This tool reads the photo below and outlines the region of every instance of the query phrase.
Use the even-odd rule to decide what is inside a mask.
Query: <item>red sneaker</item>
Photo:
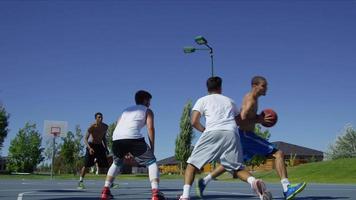
[[[166,200],[166,199],[163,193],[161,192],[157,189],[152,189],[152,200]]]
[[[101,194],[101,200],[106,200],[113,199],[113,196],[110,191],[109,187],[104,187]]]

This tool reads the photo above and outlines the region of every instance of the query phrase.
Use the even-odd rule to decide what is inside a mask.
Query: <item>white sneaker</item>
[[[271,192],[267,191],[265,183],[260,179],[257,179],[253,182],[252,187],[252,188],[258,196],[259,196],[260,200],[272,200],[272,196]]]

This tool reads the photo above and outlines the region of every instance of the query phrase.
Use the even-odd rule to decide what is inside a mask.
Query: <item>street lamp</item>
[[[184,47],[184,53],[192,53],[196,51],[197,50],[208,50],[211,60],[211,74],[212,78],[214,75],[213,58],[213,49],[212,47],[208,45],[208,41],[202,36],[198,36],[195,38],[195,42],[199,45],[203,45],[207,47],[208,48],[202,48],[188,47]]]

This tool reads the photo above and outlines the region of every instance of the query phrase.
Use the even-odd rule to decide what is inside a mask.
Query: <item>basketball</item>
[[[261,112],[262,118],[263,116],[264,120],[266,115],[270,115],[271,117],[271,121],[269,122],[262,122],[262,125],[265,127],[270,127],[274,126],[277,122],[278,120],[278,116],[276,112],[274,110],[270,109],[265,109]]]

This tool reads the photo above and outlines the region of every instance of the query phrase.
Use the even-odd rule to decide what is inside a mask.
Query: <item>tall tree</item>
[[[255,167],[265,163],[267,158],[263,156],[259,155],[254,155],[252,159],[246,162],[246,165],[251,166],[253,170],[254,168]],[[266,139],[268,141],[271,135],[268,129],[262,130],[262,129],[261,125],[257,124],[256,123],[255,129],[255,133],[262,138]]]
[[[8,121],[10,116],[9,115],[6,111],[4,107],[0,104],[0,154],[1,156],[1,152],[3,145],[3,143],[8,133],[8,128],[9,122]]]
[[[63,159],[67,173],[69,172],[73,172],[75,175],[75,162],[76,154],[78,153],[79,149],[76,148],[74,137],[75,137],[73,133],[70,130],[66,135],[66,137],[62,138],[63,142],[62,146],[61,144],[60,154]]]
[[[334,144],[330,145],[327,153],[327,157],[330,159],[347,158],[355,158],[356,156],[356,130],[350,125],[346,125],[341,135],[342,136],[338,136]]]
[[[187,164],[186,162],[190,155],[191,155],[192,149],[191,147],[193,138],[194,138],[193,129],[191,123],[191,113],[192,105],[191,101],[188,101],[184,107],[182,115],[180,121],[180,132],[176,139],[175,144],[176,142],[175,151],[175,157],[180,163],[180,173],[182,174],[184,169],[185,169]]]
[[[33,172],[38,164],[44,159],[42,155],[43,149],[41,146],[42,138],[38,130],[36,130],[36,124],[32,124],[26,123],[24,128],[20,129],[15,138],[11,142],[9,150],[9,167],[10,171],[27,172]]]
[[[118,122],[113,122],[115,123],[111,123],[108,128],[107,135],[108,133],[107,138],[107,143],[109,151],[112,152],[112,145],[113,141],[112,139],[113,133],[116,127],[117,123]]]
[[[73,132],[69,131],[66,135],[66,137],[62,138],[62,143],[60,147],[60,156],[64,163],[65,172],[70,173],[74,173],[72,174],[76,175],[79,169],[79,165],[78,162],[80,162],[82,154],[83,145],[81,144],[81,140],[83,137],[81,133],[81,130],[78,124],[76,127],[75,135]]]

